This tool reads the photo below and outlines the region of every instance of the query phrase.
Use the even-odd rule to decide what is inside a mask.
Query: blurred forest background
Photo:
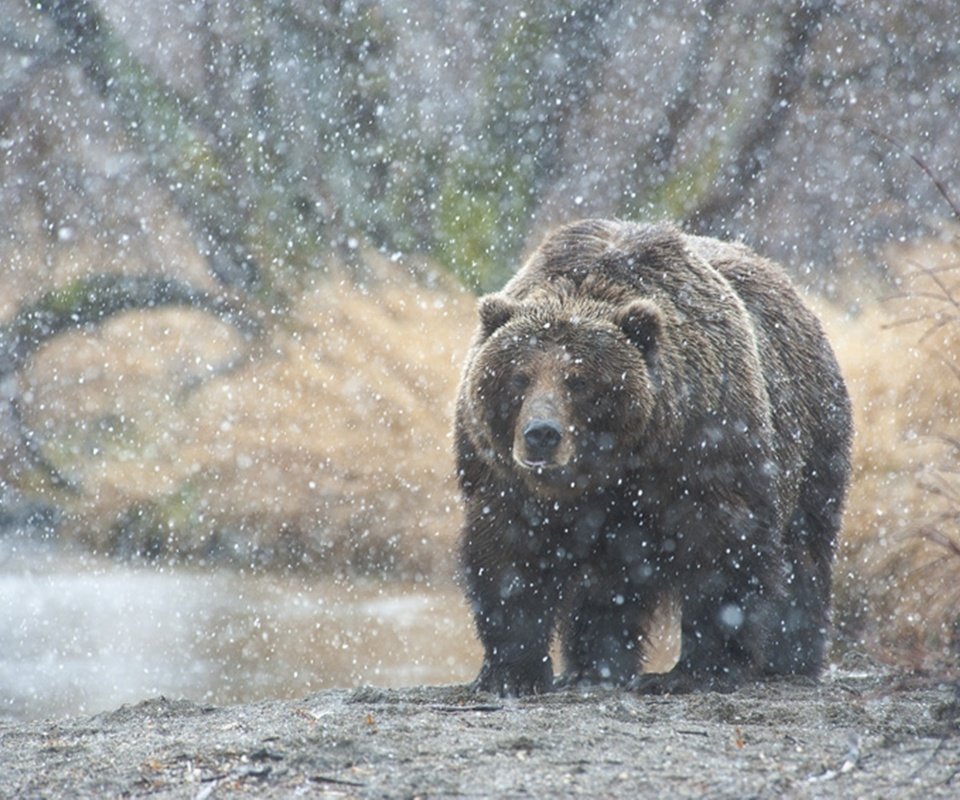
[[[943,665],[960,656],[960,424],[960,255],[955,238],[960,215],[942,195],[960,194],[960,20],[954,0],[615,2],[419,0],[403,3],[279,0],[227,3],[210,0],[0,0],[0,539],[7,554],[30,542],[150,564],[304,571],[349,580],[361,575],[449,583],[459,516],[448,430],[456,384],[473,321],[475,292],[498,288],[549,226],[588,215],[678,220],[688,231],[741,239],[786,265],[824,319],[848,377],[857,411],[856,477],[837,574],[837,639],[912,666]]]

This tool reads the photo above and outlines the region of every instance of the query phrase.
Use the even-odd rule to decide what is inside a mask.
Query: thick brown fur
[[[848,478],[852,424],[848,396],[834,357],[816,318],[806,309],[780,268],[740,245],[684,235],[673,227],[586,219],[553,232],[501,292],[481,299],[479,326],[462,377],[455,428],[459,480],[467,509],[461,544],[463,573],[486,658],[475,686],[506,695],[547,691],[554,684],[549,649],[555,630],[560,629],[567,681],[608,682],[654,692],[733,688],[745,679],[766,674],[819,674],[829,617],[831,566]],[[666,675],[641,675],[646,629],[654,609],[668,595],[680,601],[682,630],[680,662]]]

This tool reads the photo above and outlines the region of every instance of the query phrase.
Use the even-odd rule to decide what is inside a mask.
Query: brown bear
[[[480,325],[468,357],[457,402],[455,430],[459,482],[467,506],[461,546],[463,576],[486,657],[474,688],[512,696],[548,691],[554,683],[549,648],[556,627],[560,630],[566,682],[601,682],[657,693],[734,688],[748,678],[774,674],[818,675],[823,662],[830,601],[832,560],[850,468],[851,414],[846,388],[825,335],[780,268],[741,245],[683,234],[672,226],[586,219],[552,232],[502,291],[479,301]],[[641,675],[646,630],[654,609],[669,595],[681,609],[681,653],[672,672]]]

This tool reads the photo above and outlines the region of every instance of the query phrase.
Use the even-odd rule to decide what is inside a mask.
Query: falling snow
[[[500,288],[547,228],[583,216],[676,221],[690,232],[740,240],[786,265],[821,317],[847,377],[856,412],[855,480],[834,578],[834,654],[866,650],[910,667],[943,668],[960,660],[960,486],[957,479],[960,395],[960,152],[960,19],[953,0],[753,3],[745,0],[489,3],[460,0],[214,3],[209,0],[0,0],[0,286],[0,720],[97,712],[160,694],[216,704],[301,695],[320,687],[462,682],[474,675],[481,656],[454,574],[460,516],[451,431],[455,390],[475,320],[475,293]],[[666,665],[676,644],[668,608],[658,647]],[[727,605],[721,614],[735,628],[743,609]]]

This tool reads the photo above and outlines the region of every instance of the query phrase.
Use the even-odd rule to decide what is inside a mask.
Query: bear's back
[[[752,321],[776,434],[778,460],[782,467],[781,490],[789,499],[795,493],[803,464],[822,453],[841,454],[848,461],[852,435],[852,421],[849,397],[836,359],[818,319],[803,302],[784,270],[778,265],[758,255],[744,245],[693,236],[687,237],[690,248],[719,272],[741,299]],[[848,465],[838,463],[830,466],[832,470],[847,471]]]
[[[705,259],[693,256],[689,243],[691,239],[671,224],[642,224],[599,219],[587,219],[559,228],[547,238],[503,289],[503,294],[522,301],[546,297],[565,299],[589,299],[613,306],[624,305],[639,295],[665,301],[669,305],[686,306],[692,313],[708,310],[736,315],[738,310],[733,288]]]

